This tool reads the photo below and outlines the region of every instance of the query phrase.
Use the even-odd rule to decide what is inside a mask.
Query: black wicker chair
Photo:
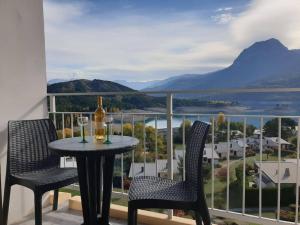
[[[8,121],[8,142],[6,179],[4,192],[3,215],[3,225],[7,225],[7,221],[8,215],[11,186],[16,184],[24,186],[34,191],[35,215],[35,225],[42,225],[42,195],[50,190],[54,190],[54,199],[53,210],[57,210],[58,198],[58,189],[60,188],[77,182],[77,170],[73,168],[60,168],[60,157],[51,153],[48,147],[48,143],[57,139],[55,127],[50,119],[42,119],[38,120]]]
[[[186,168],[186,180],[180,182],[157,177],[148,177],[134,178],[131,184],[129,191],[128,216],[128,225],[137,225],[137,209],[150,208],[179,209],[186,210],[194,210],[197,225],[204,223],[204,225],[210,225],[211,223],[210,217],[204,193],[202,175],[202,160],[206,137],[209,129],[209,125],[200,121],[196,121],[191,128],[187,142],[187,146],[185,162]]]

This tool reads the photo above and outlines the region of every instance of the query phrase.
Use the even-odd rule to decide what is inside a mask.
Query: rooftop
[[[268,177],[269,177],[272,182],[276,184],[278,183],[278,175],[280,175],[280,183],[291,184],[295,184],[297,181],[297,160],[295,159],[288,159],[280,162],[280,174],[278,171],[278,161],[275,161],[261,162],[261,169],[264,174]],[[300,178],[300,167],[298,167],[298,178]],[[256,162],[256,166],[260,167],[260,163]]]

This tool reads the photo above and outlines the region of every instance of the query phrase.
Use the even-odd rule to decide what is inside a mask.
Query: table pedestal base
[[[113,173],[115,156],[111,155],[112,156],[93,157],[95,156],[80,157],[76,157],[79,182],[81,197],[82,208],[84,221],[84,225],[109,225],[109,214],[111,197],[113,177]],[[102,199],[101,195],[102,186],[103,186]]]

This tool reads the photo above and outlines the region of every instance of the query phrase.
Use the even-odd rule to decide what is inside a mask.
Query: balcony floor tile
[[[60,209],[57,211],[46,210],[46,212],[43,212],[43,225],[81,225],[83,221],[81,213],[76,211],[64,209]],[[34,225],[34,218],[31,216],[24,221],[19,223],[15,223],[14,225]],[[115,219],[111,219],[110,221],[110,225],[125,225],[126,221],[117,220]]]

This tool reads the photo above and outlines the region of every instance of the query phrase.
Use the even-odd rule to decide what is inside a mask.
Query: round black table
[[[132,137],[111,135],[110,138],[112,144],[104,144],[95,142],[94,137],[86,137],[88,143],[80,143],[81,137],[63,139],[52,142],[48,145],[49,149],[61,156],[70,156],[76,158],[79,182],[81,197],[84,225],[94,225],[98,224],[105,225],[109,225],[109,214],[112,186],[115,155],[133,150],[138,143],[138,139]],[[103,199],[100,198],[101,194],[102,184],[103,186]],[[102,173],[103,175],[103,184],[102,183]]]

